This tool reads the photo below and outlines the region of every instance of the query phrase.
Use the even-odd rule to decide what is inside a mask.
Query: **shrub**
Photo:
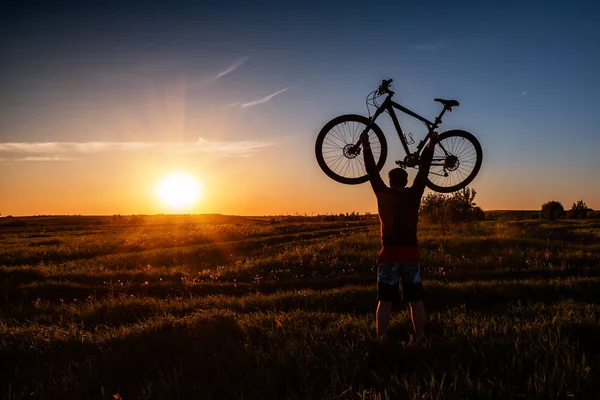
[[[542,204],[541,210],[541,214],[543,218],[550,220],[554,220],[562,218],[565,216],[565,211],[563,206],[561,202],[555,201],[549,201],[549,202]]]
[[[482,209],[475,204],[474,200],[476,193],[475,189],[466,188],[448,195],[437,193],[429,193],[423,200],[421,204],[420,211],[421,215],[428,221],[442,224],[464,222],[485,219],[485,214]]]
[[[442,194],[438,193],[430,193],[422,200],[420,208],[420,213],[424,218],[430,222],[435,222],[444,223],[448,222],[448,216],[447,201],[448,197]]]
[[[573,204],[571,209],[569,210],[568,215],[569,218],[578,219],[585,219],[587,216],[589,212],[594,211],[588,207],[587,206],[583,200],[579,200],[578,202],[574,203]]]

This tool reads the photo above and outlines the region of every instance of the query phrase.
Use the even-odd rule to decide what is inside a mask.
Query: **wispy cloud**
[[[241,102],[237,101],[235,102],[229,103],[224,105],[223,107],[226,108],[235,108],[241,105]]]
[[[66,153],[94,153],[112,150],[137,150],[156,146],[156,143],[138,142],[11,142],[6,143],[0,143],[0,152],[17,153],[51,154]]]
[[[72,157],[67,157],[47,156],[26,156],[28,157],[14,158],[10,161],[25,162],[56,162],[73,161],[77,161],[82,160],[82,158]]]
[[[285,88],[280,90],[260,99],[248,102],[241,104],[241,107],[244,108],[253,106],[265,103],[269,101],[275,97],[276,96],[290,89],[292,87],[287,87]]]
[[[208,141],[202,138],[198,138],[197,143],[196,141],[197,148],[191,151],[198,151],[230,156],[247,156],[266,147],[272,146],[276,143],[270,142],[248,141],[233,141],[225,142],[227,141],[214,142]]]
[[[528,93],[528,91],[525,91],[521,92],[520,96],[526,96]]]
[[[229,157],[248,156],[264,148],[276,144],[271,142],[251,141],[210,141],[199,137],[196,142],[93,142],[10,142],[0,143],[0,162],[37,162],[60,161],[73,161],[82,160],[84,155],[99,153],[154,150],[167,151],[178,153],[206,153],[218,158]]]
[[[442,48],[447,47],[443,44],[438,43],[436,44],[423,44],[415,45],[414,48],[418,50],[426,50],[431,51],[438,50]]]
[[[234,62],[234,63],[224,70],[220,72],[215,76],[214,80],[216,80],[224,76],[233,72],[243,65],[249,58],[250,57],[244,57],[240,59]]]
[[[219,72],[215,75],[212,75],[201,78],[193,82],[194,88],[205,88],[215,83],[219,79],[235,71],[245,64],[249,59],[249,57],[242,57],[229,66],[225,69]]]

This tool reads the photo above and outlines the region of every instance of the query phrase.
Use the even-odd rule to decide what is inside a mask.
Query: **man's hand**
[[[361,134],[360,138],[359,139],[363,146],[367,146],[371,144],[369,142],[369,137],[368,133],[364,134]]]
[[[414,180],[412,187],[421,197],[425,188],[427,180],[435,149],[436,144],[439,142],[439,138],[437,132],[432,132],[429,136],[429,141],[427,145],[421,154],[420,163],[419,169],[417,175]]]

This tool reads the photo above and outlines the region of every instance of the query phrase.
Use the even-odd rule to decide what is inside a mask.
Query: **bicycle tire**
[[[454,182],[452,179],[461,179],[451,186],[439,186],[441,174],[432,166],[428,175],[426,184],[431,190],[442,193],[450,193],[462,189],[472,182],[477,175],[482,165],[483,153],[481,145],[474,135],[466,131],[460,130],[452,130],[444,132],[439,135],[439,141],[434,150],[434,163],[436,158],[446,157],[444,162],[450,158],[444,152],[439,145],[442,144],[446,150],[458,160],[458,166],[453,166],[454,169],[448,175],[453,174],[453,178],[449,181]],[[468,165],[472,164],[472,170],[465,176],[461,170],[460,163]],[[456,148],[461,151],[460,155],[463,159],[453,153]],[[467,155],[469,157],[476,156],[472,162],[471,159],[465,160]],[[472,149],[467,148],[466,142],[472,144]],[[431,176],[435,176],[436,181],[432,183]]]
[[[363,116],[355,114],[348,114],[334,118],[325,125],[318,134],[315,146],[315,152],[318,164],[325,174],[336,181],[345,184],[360,184],[368,181],[369,177],[365,168],[362,154],[352,157],[347,155],[344,151],[347,147],[356,143],[360,134],[364,129],[361,124],[365,127],[370,123],[369,119]],[[376,162],[378,172],[382,169],[386,161],[388,149],[386,140],[382,131],[376,124],[372,124],[369,137]],[[336,169],[335,163],[346,163],[346,169],[352,171],[354,176],[347,176]],[[353,123],[350,131],[345,128],[349,123]],[[342,123],[345,129],[339,128]],[[333,131],[338,127],[338,132]],[[327,146],[325,150],[323,145]]]

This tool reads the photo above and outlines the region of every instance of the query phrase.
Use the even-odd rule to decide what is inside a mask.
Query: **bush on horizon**
[[[485,219],[485,213],[474,201],[477,192],[473,189],[467,187],[451,194],[434,193],[430,193],[421,201],[420,214],[425,220],[432,223],[440,223],[440,224],[465,222],[483,220]]]

